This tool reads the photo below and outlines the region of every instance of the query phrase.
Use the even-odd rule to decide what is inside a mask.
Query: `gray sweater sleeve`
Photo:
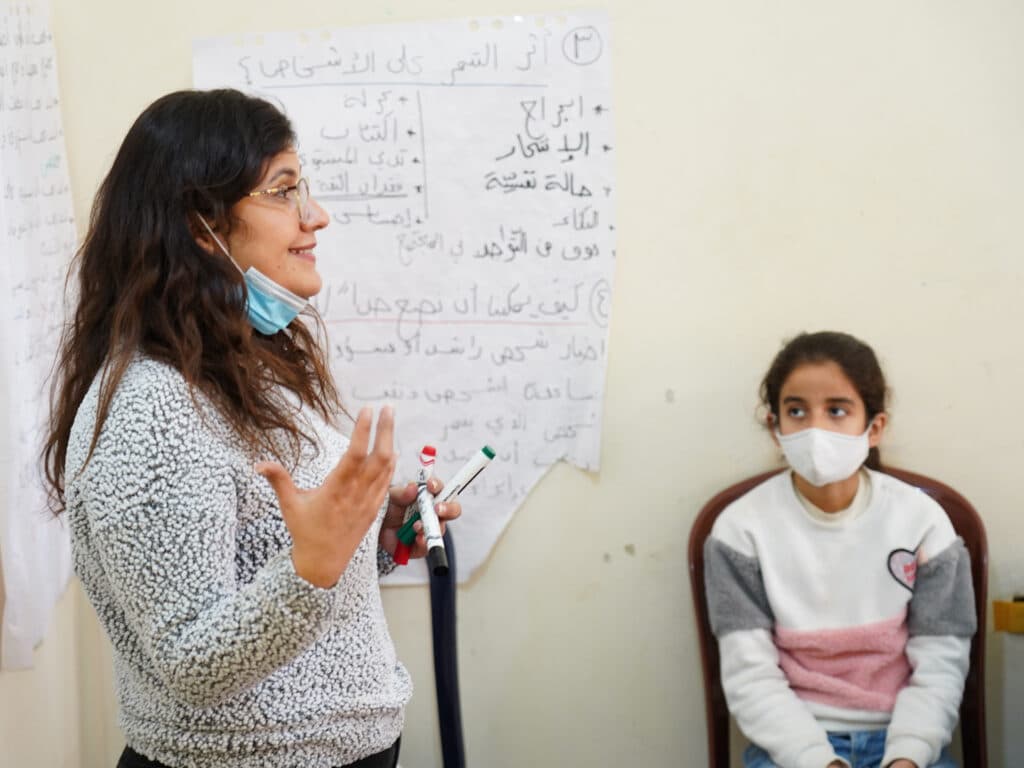
[[[150,667],[174,696],[194,706],[210,706],[256,683],[309,647],[332,620],[340,604],[332,590],[316,589],[295,574],[288,548],[271,557],[248,584],[237,584],[235,564],[235,531],[238,515],[236,487],[223,445],[211,432],[180,377],[163,377],[157,392],[126,380],[118,392],[95,452],[74,488],[102,573],[148,659]]]

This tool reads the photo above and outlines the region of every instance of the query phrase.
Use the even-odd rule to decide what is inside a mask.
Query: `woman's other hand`
[[[315,586],[328,588],[336,584],[374,520],[383,502],[395,468],[396,454],[393,448],[394,417],[392,408],[386,405],[380,412],[373,447],[369,446],[373,415],[369,407],[360,409],[348,448],[320,486],[309,490],[297,489],[287,471],[277,462],[260,462],[255,468],[272,486],[278,498],[284,520],[293,539],[292,558],[296,574]]]
[[[380,547],[393,555],[397,544],[397,533],[404,521],[406,508],[415,501],[417,489],[416,483],[411,482],[403,486],[392,486],[390,493],[389,506],[381,530],[379,541]],[[446,527],[446,521],[456,519],[461,513],[461,505],[457,498],[452,498],[446,502],[437,504],[435,507],[441,526],[442,535]],[[417,535],[410,553],[410,558],[421,558],[426,555],[427,549],[421,520],[413,524]],[[443,482],[438,477],[430,477],[427,486],[429,492],[436,496],[443,487]]]

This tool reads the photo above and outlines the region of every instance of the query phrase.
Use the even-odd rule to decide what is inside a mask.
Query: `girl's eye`
[[[273,196],[279,199],[284,200],[288,200],[289,194],[290,191],[288,187],[278,187],[273,190]]]
[[[792,418],[803,418],[805,414],[804,408],[796,406],[793,406],[788,409],[787,414]]]
[[[841,418],[849,414],[846,408],[841,406],[831,406],[829,410],[830,415],[836,418]]]

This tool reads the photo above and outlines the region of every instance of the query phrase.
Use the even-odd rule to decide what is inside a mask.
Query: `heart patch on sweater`
[[[895,580],[904,587],[913,592],[917,568],[917,557],[915,552],[904,549],[896,549],[891,552],[888,558],[888,570]]]

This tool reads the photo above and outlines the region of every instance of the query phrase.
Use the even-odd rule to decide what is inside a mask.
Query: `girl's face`
[[[325,211],[311,198],[308,219],[301,221],[294,191],[245,197],[233,206],[232,215],[241,222],[233,227],[227,238],[227,248],[242,271],[252,266],[278,284],[300,297],[309,298],[320,291],[323,283],[316,267],[315,247],[317,231],[327,226],[329,219]],[[301,176],[301,169],[296,151],[290,150],[279,153],[271,159],[255,191],[286,187],[297,184]]]
[[[777,426],[781,434],[785,435],[811,428],[817,428],[849,435],[861,435],[868,426],[866,408],[858,391],[837,363],[828,361],[819,363],[805,363],[794,368],[781,387],[779,401],[779,413]],[[874,417],[868,437],[870,447],[876,447],[880,441],[886,418],[883,412]]]

